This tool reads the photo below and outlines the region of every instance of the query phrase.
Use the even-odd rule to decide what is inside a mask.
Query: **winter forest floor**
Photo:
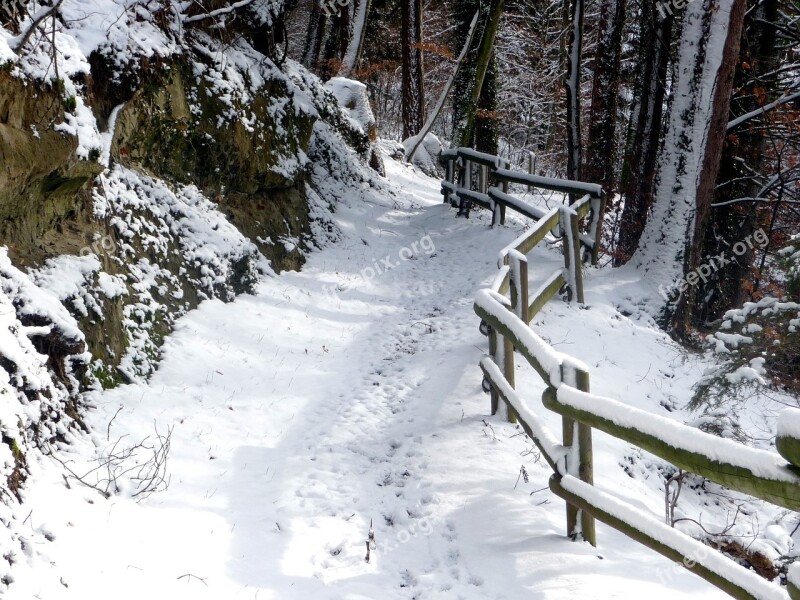
[[[117,497],[106,500],[89,488],[66,488],[58,469],[42,470],[30,486],[28,527],[49,532],[52,539],[9,591],[10,599],[106,598],[235,599],[421,599],[724,598],[724,593],[599,523],[597,549],[565,539],[565,505],[546,490],[550,471],[520,431],[490,412],[477,364],[487,346],[472,308],[475,292],[493,279],[497,252],[520,233],[520,225],[490,229],[485,214],[457,220],[438,194],[438,183],[389,160],[389,180],[404,192],[381,206],[353,202],[338,208],[335,218],[344,236],[340,242],[313,254],[303,271],[264,280],[256,296],[242,297],[232,304],[211,301],[183,319],[167,343],[162,367],[147,385],[129,385],[98,395],[89,417],[99,445],[109,445],[124,435],[136,440],[174,426],[169,462],[170,488],[140,503]],[[592,366],[593,390],[662,414],[684,406],[703,366],[646,322],[625,318],[614,308],[621,281],[601,271],[587,275],[587,307],[583,309],[555,300],[534,325],[555,346],[586,361]],[[663,488],[653,461],[603,434],[595,433],[595,483],[655,513],[663,512]],[[517,385],[531,400],[541,396],[542,384],[527,367],[518,366]],[[388,257],[396,264],[411,253],[415,255],[385,274],[366,280],[357,274]],[[540,264],[561,261],[558,251],[538,250],[530,264],[533,279]],[[374,526],[376,546],[369,563],[364,560],[370,520]],[[549,414],[548,423],[560,432],[559,417]],[[704,501],[688,492],[687,505]],[[340,284],[338,298],[325,291]],[[530,479],[518,477],[523,464]]]

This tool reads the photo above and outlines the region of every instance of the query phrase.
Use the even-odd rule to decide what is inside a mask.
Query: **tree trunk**
[[[614,266],[620,266],[629,260],[637,248],[647,220],[647,215],[652,203],[659,146],[662,129],[663,109],[666,91],[666,80],[673,30],[674,16],[668,15],[662,19],[657,18],[652,4],[646,1],[642,6],[642,17],[637,88],[639,92],[631,118],[631,131],[628,137],[620,185],[620,192],[624,204],[620,220],[618,243],[614,262]]]
[[[325,49],[322,63],[319,67],[319,71],[320,77],[324,80],[330,79],[338,73],[352,35],[350,8],[345,5],[331,20],[330,32],[325,42]]]
[[[625,9],[625,0],[603,0],[598,30],[598,38],[594,63],[594,74],[584,177],[586,181],[602,184],[608,198],[612,197],[615,182],[614,173],[616,140],[615,136],[617,120],[617,102],[619,90],[621,67],[620,61]]]
[[[328,18],[318,1],[312,1],[306,38],[305,49],[302,59],[302,64],[314,73],[319,73],[319,62],[324,40]]]
[[[674,91],[674,98],[670,108],[668,131],[659,162],[659,171],[652,212],[647,223],[636,258],[637,266],[668,300],[657,304],[662,308],[658,319],[679,338],[688,334],[689,310],[697,290],[694,270],[699,266],[701,245],[718,172],[728,119],[733,77],[739,50],[746,0],[707,0],[688,4],[684,18]],[[670,292],[678,284],[676,292]]]
[[[402,44],[402,101],[403,139],[407,139],[419,133],[424,125],[425,115],[423,73],[422,34],[422,0],[402,0],[402,26],[401,30]]]
[[[342,77],[350,78],[359,65],[363,49],[371,4],[371,0],[356,0],[352,31],[348,44],[343,57],[341,66],[338,75]]]
[[[432,129],[435,122],[440,115],[446,101],[452,90],[473,40],[476,32],[480,15],[479,11],[476,11],[470,26],[468,35],[465,41],[461,52],[456,60],[454,70],[451,76],[442,92],[436,105],[422,129],[416,136],[416,140],[410,145],[405,157],[406,162],[412,162],[414,156],[419,147],[427,135]]]
[[[475,125],[475,146],[478,151],[493,155],[499,155],[499,136],[500,138],[498,115],[498,83],[496,58],[493,50],[482,88],[477,109]]]
[[[459,147],[470,147],[474,146],[476,116],[484,82],[493,54],[494,44],[504,8],[504,0],[492,0],[483,10],[485,14],[483,26],[479,28],[480,35],[475,37],[479,41],[472,60],[460,72],[456,83],[454,107],[453,130],[453,145]],[[472,0],[459,4],[460,25],[463,25],[464,35],[460,38],[465,40],[471,16],[480,4],[476,1]]]
[[[583,38],[584,0],[566,0],[570,6],[570,31],[567,46],[567,74],[565,82],[566,96],[567,128],[567,179],[578,181],[582,179],[582,150],[580,92],[582,46]],[[571,197],[570,202],[574,202],[577,198]]]
[[[734,255],[730,250],[733,245],[753,234],[758,226],[755,202],[712,207],[702,253],[706,256],[718,256],[724,251],[731,261],[713,274],[707,284],[701,284],[699,296],[701,300],[696,310],[698,323],[718,319],[730,308],[739,306],[747,299],[744,284],[750,276],[756,253],[750,249],[743,255]],[[777,0],[767,0],[748,16],[739,63],[748,65],[749,69],[739,69],[735,85],[739,97],[734,97],[730,119],[757,109],[760,105],[754,87],[758,86],[764,89],[768,97],[778,96],[780,88],[777,77],[768,75],[777,67],[776,23],[779,18]],[[762,185],[751,174],[764,172],[767,134],[762,123],[758,121],[749,125],[745,123],[729,133],[725,146],[716,188],[715,201],[721,203],[733,199],[758,196]]]

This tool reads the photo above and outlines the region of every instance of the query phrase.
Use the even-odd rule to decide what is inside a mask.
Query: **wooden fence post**
[[[502,335],[503,343],[502,358],[502,365],[505,379],[507,380],[511,388],[515,388],[515,375],[514,352],[514,347],[510,339]],[[513,268],[510,275],[511,279],[510,286],[511,304],[508,309],[516,314],[520,294],[514,281]],[[507,405],[507,418],[508,422],[517,423],[517,417],[516,413],[512,407]],[[504,264],[510,265],[509,255],[504,256]]]
[[[582,267],[579,225],[579,219],[577,213],[568,206],[563,206],[560,210],[560,225],[563,235],[563,250],[568,291],[568,300],[585,303],[582,276]]]
[[[599,259],[599,255],[602,238],[603,226],[603,217],[605,213],[605,208],[606,198],[603,194],[599,199],[592,198],[592,210],[591,223],[594,227],[594,231],[590,232],[594,239],[594,246],[592,250],[592,265],[597,266]]]
[[[494,328],[490,326],[491,328],[489,335],[489,351],[493,361],[499,365],[503,359],[499,356],[498,341],[498,335]],[[491,415],[493,416],[497,414],[499,406],[499,393],[493,384],[490,392],[491,406]]]
[[[472,162],[468,159],[464,158],[463,161],[464,168],[463,173],[463,189],[467,191],[471,191],[472,185]],[[469,202],[460,196],[458,217],[459,216],[469,217]]]
[[[501,204],[500,217],[500,223],[505,226],[506,218],[506,206]],[[507,194],[509,190],[509,183],[505,179],[502,183],[502,192]],[[505,161],[502,165],[504,169],[510,169],[510,161]]]
[[[536,165],[536,153],[529,151],[528,156],[528,173],[531,175],[535,175]],[[528,187],[528,191],[531,191],[533,188],[533,186],[529,184]]]
[[[445,165],[445,181],[453,185],[455,181],[455,159],[447,159]],[[449,190],[443,190],[443,202],[447,204],[450,200],[450,194]]]
[[[585,483],[593,484],[593,456],[591,427],[565,417],[562,421],[563,435],[563,445],[571,449],[567,459],[567,471]],[[581,537],[592,545],[596,547],[596,530],[594,517],[588,513],[568,504],[566,509],[567,517],[567,534],[574,539]],[[586,392],[590,392],[590,380],[589,373],[571,366],[562,364],[562,380],[566,384]],[[546,393],[557,393],[551,387]]]
[[[511,285],[510,289],[511,293],[511,302],[515,313],[524,323],[528,324],[530,320],[528,315],[529,305],[528,266],[528,261],[526,256],[515,250],[511,250],[508,255],[510,270]]]

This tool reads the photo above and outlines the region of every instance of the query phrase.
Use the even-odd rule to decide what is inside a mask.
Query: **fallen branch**
[[[405,162],[411,163],[418,149],[432,129],[435,122],[441,113],[447,99],[452,89],[465,58],[469,51],[476,31],[480,13],[479,9],[472,20],[465,44],[456,62],[454,70],[438,101],[434,110],[420,132],[409,140],[411,148],[405,155]]]

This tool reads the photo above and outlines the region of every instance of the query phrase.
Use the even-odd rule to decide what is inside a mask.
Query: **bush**
[[[703,408],[706,415],[710,415],[728,403],[743,400],[751,396],[756,389],[766,387],[795,394],[800,394],[800,304],[784,299],[768,297],[756,302],[746,303],[742,308],[728,311],[717,331],[707,337],[706,342],[719,358],[719,366],[707,372],[696,388],[695,395],[689,408]]]

